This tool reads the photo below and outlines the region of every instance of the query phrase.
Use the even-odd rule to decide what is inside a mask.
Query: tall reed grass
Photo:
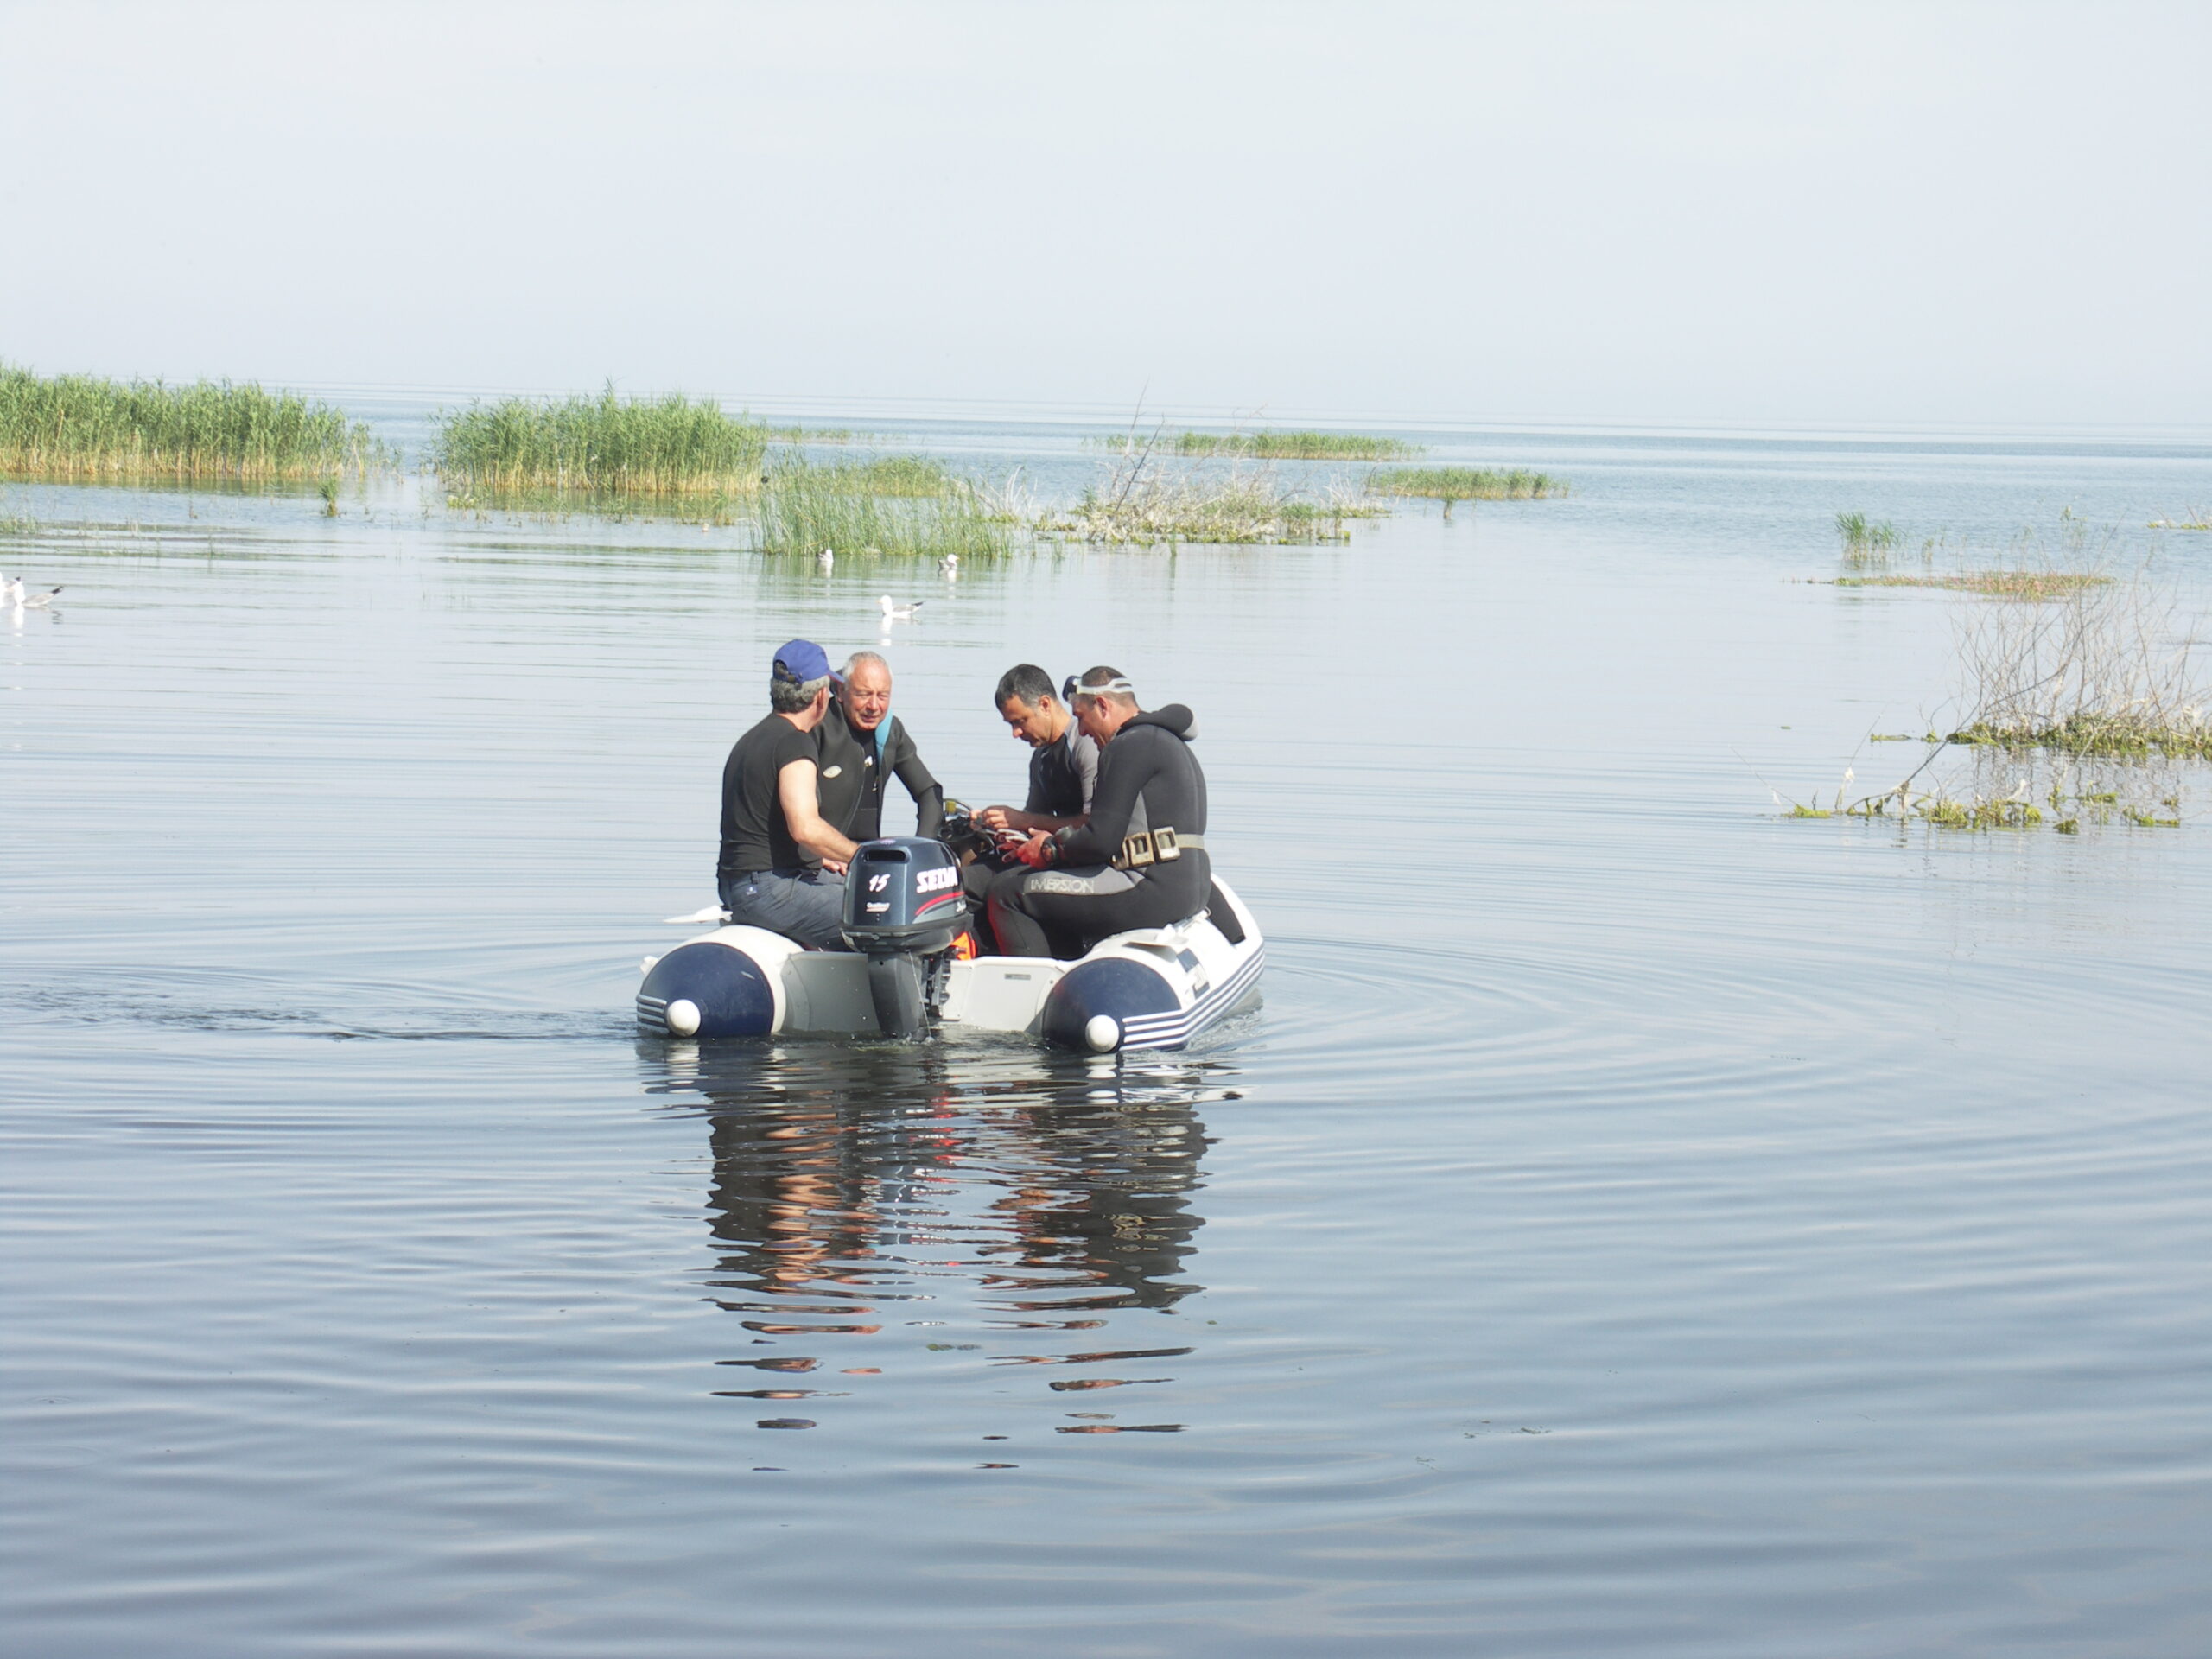
[[[939,470],[944,488],[893,493],[874,488],[869,464],[815,467],[795,458],[776,463],[766,474],[758,505],[758,543],[762,553],[815,555],[827,547],[842,556],[855,553],[938,557],[949,553],[965,558],[1001,556],[1010,550],[1012,529],[979,490]]]
[[[1454,501],[1475,499],[1524,499],[1562,496],[1567,493],[1567,482],[1542,473],[1520,468],[1500,470],[1465,467],[1403,468],[1370,474],[1366,487],[1371,494],[1440,499],[1448,509]]]
[[[764,424],[729,416],[711,400],[689,400],[678,393],[650,399],[622,399],[609,387],[596,397],[580,397],[550,403],[513,398],[441,414],[435,463],[448,490],[498,501],[529,501],[545,497],[613,498],[750,495],[760,488],[769,432]]]
[[[87,376],[43,377],[19,367],[0,364],[0,473],[62,480],[158,478],[235,480],[253,483],[317,480],[385,465],[390,456],[365,428],[332,407],[250,384],[200,382],[175,387],[157,380],[124,383]]]
[[[1872,522],[1863,512],[1839,512],[1834,522],[1847,558],[1864,560],[1885,556],[1897,547],[1899,537],[1893,525],[1886,522]]]

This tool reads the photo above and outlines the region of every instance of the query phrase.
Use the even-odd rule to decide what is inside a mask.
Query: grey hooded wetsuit
[[[1176,860],[1122,871],[1109,868],[1128,836],[1169,827],[1181,835],[1203,836],[1208,819],[1205,775],[1189,746],[1196,733],[1195,719],[1186,706],[1172,705],[1134,716],[1102,750],[1088,823],[1062,835],[1059,865],[1050,869],[1007,871],[991,883],[988,914],[1001,952],[1020,956],[1076,955],[1096,939],[1127,929],[1167,925],[1206,909],[1211,884],[1209,856],[1203,849],[1188,849]]]

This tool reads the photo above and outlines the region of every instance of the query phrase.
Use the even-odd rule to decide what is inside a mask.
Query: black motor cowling
[[[842,932],[849,946],[868,957],[870,993],[880,1027],[886,1035],[912,1039],[926,1034],[926,959],[950,949],[968,919],[960,869],[955,855],[939,841],[905,836],[861,843],[848,868]]]

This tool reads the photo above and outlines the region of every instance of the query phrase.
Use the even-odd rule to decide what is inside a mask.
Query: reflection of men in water
[[[913,741],[899,719],[889,714],[893,681],[887,660],[875,652],[860,651],[849,658],[829,713],[819,728],[821,811],[823,818],[855,843],[883,836],[882,809],[887,778],[894,772],[918,805],[917,836],[934,836],[943,819],[944,790],[920,760]]]
[[[1090,811],[1085,823],[1033,838],[1020,855],[1031,871],[1007,872],[991,882],[988,916],[1001,951],[1010,956],[1078,955],[1086,942],[1128,929],[1166,926],[1207,907],[1211,871],[1203,837],[1208,819],[1205,775],[1190,747],[1197,725],[1190,709],[1177,704],[1149,715],[1141,709],[1130,683],[1117,670],[1102,666],[1088,671],[1074,690],[1074,715],[1103,750]]]
[[[721,901],[733,921],[766,928],[817,949],[842,949],[842,876],[855,844],[823,820],[819,808],[817,730],[830,710],[832,670],[819,645],[796,639],[779,650],[772,666],[771,712],[738,740],[724,765],[718,882]]]
[[[953,1300],[947,1277],[966,1280],[981,1308],[1019,1314],[1029,1328],[1086,1330],[1113,1308],[1166,1308],[1198,1287],[1179,1280],[1202,1219],[1188,1209],[1206,1139],[1188,1104],[1091,1103],[1087,1077],[1064,1098],[1039,1098],[1033,1085],[976,1097],[979,1111],[919,1117],[911,1106],[938,1086],[914,1075],[912,1060],[855,1051],[814,1089],[764,1096],[757,1075],[699,1084],[713,1103],[709,1228],[724,1249],[716,1300],[756,1332],[774,1337],[866,1335],[898,1328],[905,1315],[887,1319],[925,1286],[938,1302]],[[767,1353],[750,1363],[768,1370],[813,1370],[812,1358]]]

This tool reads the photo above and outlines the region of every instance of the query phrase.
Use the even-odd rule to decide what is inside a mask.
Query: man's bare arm
[[[787,762],[778,773],[779,797],[791,835],[803,849],[821,858],[825,868],[842,875],[858,846],[830,826],[820,816],[817,768],[814,762],[802,760]]]

